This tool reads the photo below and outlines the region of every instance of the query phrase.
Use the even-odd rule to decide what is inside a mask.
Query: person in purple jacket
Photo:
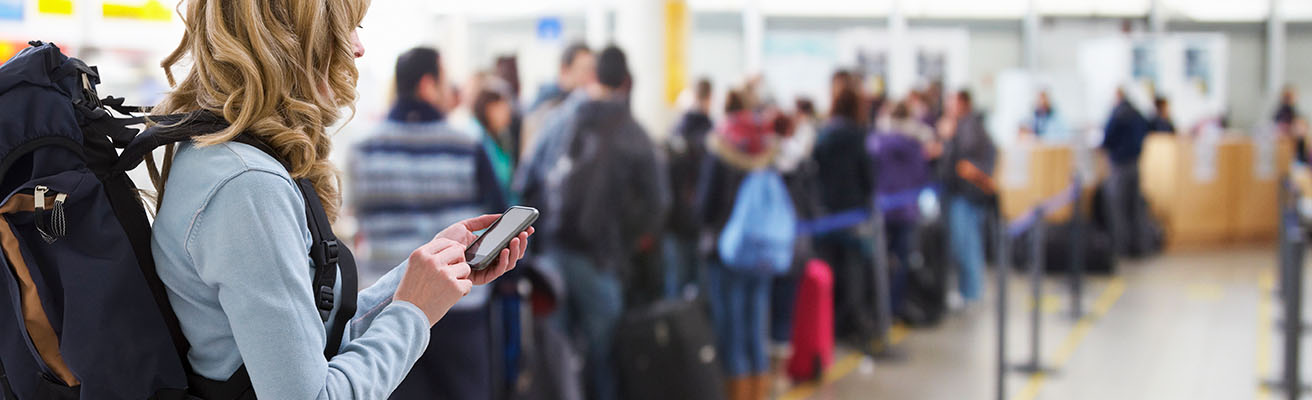
[[[875,172],[876,192],[876,202],[884,216],[885,229],[889,250],[897,261],[892,280],[893,310],[900,309],[901,290],[904,286],[913,248],[915,230],[920,218],[917,199],[921,189],[930,182],[929,166],[926,154],[926,145],[934,140],[932,130],[912,116],[907,104],[904,100],[894,106],[888,120],[867,138],[867,146]]]

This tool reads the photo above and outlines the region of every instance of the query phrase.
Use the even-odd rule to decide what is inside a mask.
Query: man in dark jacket
[[[1116,93],[1116,104],[1106,125],[1104,138],[1101,148],[1105,150],[1111,163],[1112,169],[1107,188],[1113,242],[1118,252],[1124,255],[1138,254],[1140,241],[1137,226],[1145,216],[1140,203],[1139,161],[1144,140],[1149,130],[1149,123],[1145,118],[1126,98],[1123,90],[1118,89]]]
[[[984,127],[983,117],[974,111],[970,93],[964,90],[956,93],[949,103],[947,116],[951,129],[944,130],[949,136],[944,148],[943,161],[939,165],[948,200],[948,215],[949,243],[952,255],[960,268],[959,289],[964,300],[972,302],[980,298],[982,291],[985,254],[982,228],[989,211],[989,204],[993,201],[994,189],[991,177],[994,171],[997,151],[991,137]]]
[[[625,54],[617,47],[608,47],[597,56],[597,82],[586,89],[588,99],[563,121],[567,124],[564,156],[547,172],[545,187],[548,200],[541,225],[551,238],[548,252],[563,275],[568,294],[561,318],[574,333],[584,339],[588,398],[608,400],[618,396],[610,343],[624,306],[624,277],[634,270],[633,264],[641,255],[653,253],[670,203],[663,162],[647,133],[634,119],[627,100],[630,77]]]
[[[1165,97],[1158,97],[1153,101],[1156,111],[1150,122],[1150,132],[1162,132],[1172,134],[1176,133],[1170,110],[1170,103]]]
[[[664,290],[667,297],[676,297],[684,286],[697,281],[696,274],[701,269],[697,249],[701,225],[695,211],[698,180],[701,175],[702,164],[707,156],[706,140],[714,126],[709,114],[711,105],[712,87],[710,80],[700,79],[694,87],[695,101],[694,106],[685,112],[675,127],[666,144],[666,151],[669,163],[669,182],[673,197],[667,234],[664,240],[664,261],[666,265]]]

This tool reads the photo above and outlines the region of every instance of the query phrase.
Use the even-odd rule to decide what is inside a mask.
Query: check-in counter
[[[1268,240],[1275,236],[1277,223],[1277,197],[1279,177],[1286,173],[1293,152],[1289,140],[1276,140],[1263,144],[1256,143],[1250,137],[1230,136],[1208,141],[1165,135],[1151,135],[1146,139],[1140,165],[1142,189],[1152,207],[1152,212],[1161,220],[1171,247],[1187,247]]]
[[[1019,218],[1042,202],[1068,189],[1075,171],[1074,152],[1070,146],[1042,144],[1021,144],[1001,152],[998,174],[1000,205],[1004,216],[1009,219]],[[1066,206],[1047,215],[1047,221],[1054,223],[1069,220],[1071,213],[1071,206]]]

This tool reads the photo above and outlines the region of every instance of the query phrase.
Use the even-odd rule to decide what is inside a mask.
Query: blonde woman
[[[476,217],[445,229],[374,285],[359,294],[358,306],[339,351],[330,358],[325,358],[326,326],[314,303],[306,207],[294,180],[310,180],[330,220],[336,216],[339,203],[336,170],[328,160],[332,140],[325,128],[339,119],[342,108],[353,106],[358,73],[353,61],[365,53],[355,31],[368,8],[368,0],[190,0],[181,8],[187,31],[179,47],[163,63],[174,89],[156,110],[161,114],[189,113],[219,116],[229,127],[180,146],[160,174],[164,179],[152,242],[157,267],[191,350],[186,357],[193,373],[191,382],[250,380],[248,385],[224,397],[278,399],[386,399],[428,345],[430,327],[474,285],[487,283],[511,269],[523,253],[531,229],[512,241],[496,266],[473,274],[462,256],[478,230],[488,227],[497,216]],[[276,158],[253,146],[233,141],[242,133],[268,146]],[[171,68],[185,58],[191,68],[175,83]]]

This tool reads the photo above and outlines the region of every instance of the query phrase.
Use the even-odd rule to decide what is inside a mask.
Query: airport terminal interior
[[[1312,364],[1304,353],[1311,278],[1304,273],[1312,212],[1308,111],[1312,109],[1312,0],[373,0],[269,0],[264,7],[303,3],[330,11],[347,2],[369,5],[353,36],[331,49],[355,49],[356,93],[326,132],[340,192],[331,231],[359,259],[359,289],[388,284],[387,272],[453,222],[523,204],[542,212],[517,271],[470,292],[432,330],[428,349],[407,374],[342,374],[355,389],[395,399],[927,399],[1054,400],[1293,399],[1311,396]],[[99,97],[117,96],[130,105],[178,104],[162,63],[208,8],[260,8],[258,1],[178,0],[0,0],[0,62],[21,60],[43,41],[97,69]],[[3,280],[0,322],[30,328],[0,331],[1,399],[55,399],[26,387],[13,354],[52,363],[36,338],[29,306],[46,284],[18,261]],[[45,368],[42,376],[82,390],[82,398],[106,398],[67,336],[62,347],[71,367]],[[20,104],[13,81],[17,68],[0,67],[0,104]],[[224,73],[193,50],[171,67],[178,79],[200,64]],[[154,162],[128,172],[137,188],[156,188]],[[0,143],[23,134],[3,119],[24,117],[0,108]],[[166,261],[156,261],[174,304],[202,301],[175,296]],[[6,217],[26,246],[42,246],[36,235],[22,240],[26,220]],[[169,203],[154,209],[145,198],[159,236]],[[57,245],[41,224],[44,191],[38,195],[36,232]],[[445,347],[458,347],[462,363],[438,361]],[[226,331],[204,343],[248,343]],[[417,115],[436,124],[431,132],[411,131]],[[40,249],[29,267],[51,276]],[[148,156],[168,166],[173,149]],[[155,261],[168,244],[155,237]],[[368,336],[355,325],[346,340]],[[270,388],[254,378],[253,394]],[[46,313],[65,303],[46,300]],[[263,366],[247,361],[253,378]]]

